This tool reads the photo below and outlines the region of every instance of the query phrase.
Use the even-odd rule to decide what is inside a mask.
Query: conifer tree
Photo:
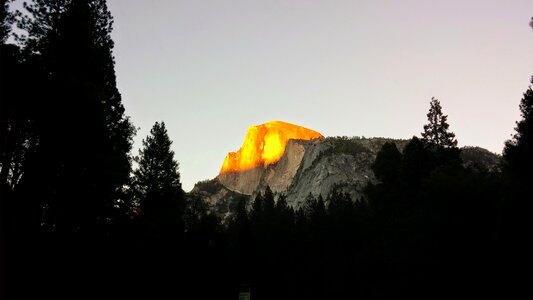
[[[442,108],[439,100],[433,97],[432,98],[430,104],[430,108],[427,116],[429,124],[424,125],[424,132],[422,132],[422,137],[424,141],[428,143],[446,148],[455,148],[457,145],[457,141],[454,133],[449,131],[449,125],[447,122],[447,115],[442,114]]]
[[[238,266],[239,270],[246,269],[247,272],[253,272],[250,269],[250,261],[252,258],[252,248],[251,243],[252,237],[250,219],[246,207],[246,201],[244,198],[240,198],[237,203],[236,210],[229,223],[227,229],[227,233],[234,260],[233,263]],[[239,276],[243,276],[242,272],[239,272]]]
[[[290,228],[292,224],[293,226],[294,220],[294,215],[295,215],[294,211],[292,207],[288,205],[285,195],[281,194],[276,202],[274,207],[276,219],[278,221],[280,226],[285,229]]]
[[[39,96],[37,92],[40,88],[38,81],[40,73],[38,68],[28,62],[29,60],[17,45],[6,42],[13,22],[13,15],[9,10],[10,0],[1,2],[0,10],[0,59],[1,63],[0,74],[0,183],[4,192],[13,192],[23,176],[25,163],[30,153],[35,147],[36,140],[34,124],[34,99]],[[30,85],[34,89],[26,89]],[[24,81],[19,79],[24,77]]]
[[[272,220],[274,213],[275,203],[274,198],[274,194],[270,187],[268,186],[267,186],[263,195],[263,211],[267,222],[272,222]]]
[[[246,207],[246,202],[244,198],[240,198],[237,203],[236,211],[234,215],[233,221],[239,225],[239,226],[243,226],[247,224],[249,220],[248,215],[248,213]]]
[[[334,221],[338,221],[338,219],[341,219],[347,215],[349,215],[353,209],[353,203],[349,194],[342,192],[342,190],[335,188],[328,194],[327,201],[328,205],[327,208],[327,212]]]
[[[142,142],[143,148],[139,150],[139,156],[134,159],[138,162],[138,167],[134,172],[134,184],[137,196],[141,208],[144,214],[158,222],[171,222],[178,221],[183,208],[183,193],[180,180],[180,175],[178,171],[178,163],[174,158],[174,153],[171,149],[172,142],[169,138],[164,122],[156,122],[152,128],[149,135]]]
[[[306,215],[309,220],[309,222],[315,226],[319,226],[323,224],[326,214],[325,204],[323,198],[320,193],[317,197],[309,193],[305,201],[304,206],[304,210]]]
[[[38,138],[35,154],[26,166],[25,175],[21,180],[27,193],[26,198],[39,198],[44,208],[42,224],[49,229],[73,231],[112,221],[116,216],[117,210],[126,200],[126,186],[130,183],[132,137],[136,131],[125,113],[117,87],[114,69],[113,42],[110,35],[113,21],[105,0],[60,0],[54,1],[35,0],[24,5],[28,13],[16,12],[17,26],[26,33],[18,36],[18,40],[29,60],[38,66],[44,76],[37,87],[40,99],[36,100],[38,113],[35,117]]]
[[[522,179],[532,178],[533,162],[533,92],[531,84],[524,94],[519,106],[521,114],[522,120],[516,122],[515,133],[512,139],[507,141],[503,152],[508,171]],[[533,75],[530,82],[533,84]]]
[[[256,226],[257,226],[263,223],[263,210],[264,212],[263,205],[263,197],[261,193],[259,192],[256,196],[252,204],[249,214],[250,221]]]
[[[402,155],[399,151],[394,143],[390,142],[386,142],[377,154],[375,161],[372,165],[372,169],[377,177],[381,182],[385,184],[390,183],[398,177],[401,165]]]

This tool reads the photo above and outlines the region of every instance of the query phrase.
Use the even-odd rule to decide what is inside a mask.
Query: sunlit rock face
[[[293,181],[294,176],[295,176],[306,153],[306,145],[320,143],[324,139],[315,139],[313,140],[289,140],[286,145],[285,150],[279,161],[266,167],[262,165],[242,171],[221,173],[217,178],[221,184],[230,190],[236,192],[246,195],[250,195],[255,192],[264,190],[267,185],[276,193],[285,193]]]
[[[296,125],[280,121],[271,121],[264,124],[249,127],[242,147],[236,152],[231,152],[226,156],[219,174],[221,174],[241,172],[251,170],[257,167],[266,167],[279,161],[283,155],[288,141],[292,139],[295,140],[312,140],[324,137],[321,134],[313,130]]]

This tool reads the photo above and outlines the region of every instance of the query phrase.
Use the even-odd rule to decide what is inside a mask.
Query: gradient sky
[[[408,138],[421,133],[432,96],[440,99],[452,131],[456,133],[460,146],[477,145],[501,154],[504,142],[513,132],[514,124],[519,118],[518,104],[533,72],[533,31],[528,25],[533,13],[533,0],[449,0],[437,1],[421,0],[315,1],[241,0],[237,1],[107,0],[115,20],[113,38],[115,42],[116,74],[126,110],[139,130],[135,141],[137,149],[155,121],[165,120],[180,169],[184,190],[190,190],[197,181],[216,177],[227,152],[239,150],[248,126],[276,119],[298,124],[318,131],[327,136],[345,135],[350,136]]]

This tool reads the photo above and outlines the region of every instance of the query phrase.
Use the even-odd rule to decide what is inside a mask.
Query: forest
[[[294,208],[268,188],[249,203],[242,198],[230,219],[223,222],[203,199],[182,190],[178,165],[164,121],[156,122],[137,153],[133,153],[134,121],[128,117],[116,84],[112,31],[113,19],[105,0],[34,0],[25,6],[30,15],[9,11],[10,1],[2,1],[0,60],[0,226],[1,233],[0,299],[26,299],[35,296],[45,299],[121,299],[132,298],[159,299],[237,299],[242,289],[250,289],[251,299],[369,299],[399,297],[515,297],[531,294],[529,268],[531,257],[533,141],[533,91],[530,85],[520,99],[516,99],[521,115],[512,138],[504,144],[501,168],[490,170],[481,165],[465,166],[439,100],[431,99],[428,121],[419,137],[412,137],[401,152],[394,143],[385,143],[371,166],[379,182],[367,184],[364,198],[355,199],[335,189],[326,197],[310,195],[302,207]],[[23,31],[11,31],[14,24]]]

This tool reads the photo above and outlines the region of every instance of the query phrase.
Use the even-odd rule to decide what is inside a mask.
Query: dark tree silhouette
[[[32,90],[25,89],[24,84],[30,84],[35,87],[39,86],[38,80],[41,75],[38,69],[34,65],[24,62],[24,57],[20,50],[17,46],[2,44],[0,47],[0,58],[2,62],[2,67],[0,71],[0,181],[4,188],[10,192],[14,192],[21,180],[25,171],[25,167],[31,153],[35,151],[38,142],[37,129],[35,125],[35,99],[39,96]],[[18,79],[24,77],[28,81],[24,83]]]
[[[138,163],[138,167],[134,172],[134,184],[136,195],[143,213],[154,220],[172,222],[179,220],[183,207],[183,191],[181,186],[180,177],[178,170],[178,163],[174,158],[174,153],[171,149],[172,142],[169,138],[164,122],[158,123],[157,121],[152,128],[149,135],[142,142],[144,147],[139,150],[139,156],[134,159]]]
[[[45,1],[36,0],[27,5],[27,15],[16,12],[17,26],[27,33],[17,39],[18,45],[2,45],[1,127],[2,201],[9,202],[9,235],[10,287],[12,292],[20,293],[15,297],[26,297],[21,287],[31,285],[42,291],[44,295],[59,295],[74,290],[87,290],[88,282],[84,276],[94,270],[99,270],[98,277],[105,281],[105,268],[113,268],[110,245],[101,242],[115,234],[118,223],[125,221],[126,186],[130,183],[131,163],[130,153],[134,128],[125,113],[116,85],[112,52],[113,44],[110,36],[112,19],[104,0]],[[4,197],[5,185],[9,191],[9,198]],[[27,274],[44,274],[40,277]],[[105,248],[110,252],[98,250]]]
[[[506,141],[503,153],[505,165],[504,169],[509,181],[506,186],[508,193],[503,212],[503,244],[506,250],[505,254],[510,258],[508,269],[503,272],[511,274],[522,274],[525,270],[520,262],[524,260],[529,255],[528,248],[528,240],[524,237],[530,235],[530,229],[533,225],[531,217],[531,212],[533,208],[533,203],[530,196],[533,195],[533,188],[531,184],[533,181],[533,104],[533,92],[531,84],[524,94],[519,106],[522,119],[516,123],[516,132],[511,140]],[[521,287],[526,287],[527,285],[522,279],[517,276],[513,276],[508,279],[509,281],[522,282]],[[533,83],[533,76],[530,81]]]
[[[252,238],[250,218],[246,208],[246,202],[244,198],[240,198],[237,203],[236,209],[226,229],[230,253],[233,255],[230,258],[230,263],[233,267],[236,278],[237,284],[244,283],[250,283],[250,276],[249,274],[253,272],[252,265],[253,265],[252,258],[254,255],[252,245]]]
[[[214,235],[219,231],[218,225],[220,222],[214,213],[210,211],[209,204],[199,197],[193,196],[192,197],[185,199],[184,212],[183,216],[185,229],[188,235],[191,235],[193,239],[205,239],[210,240],[214,239]]]
[[[292,207],[287,203],[285,195],[279,195],[278,199],[275,204],[275,222],[274,226],[277,226],[276,229],[277,234],[287,234],[287,231],[291,231],[294,224],[294,211]]]
[[[327,198],[328,207],[327,208],[327,212],[332,219],[336,222],[341,222],[339,223],[345,222],[349,219],[353,209],[353,202],[349,194],[344,193],[337,189],[333,189],[329,194]]]
[[[378,153],[374,162],[372,165],[372,168],[377,178],[384,183],[388,183],[395,180],[399,174],[402,156],[394,143],[390,142],[386,142]]]
[[[324,225],[326,214],[326,210],[324,201],[322,196],[320,194],[316,197],[310,193],[306,199],[304,205],[304,209],[305,213],[314,229],[324,229],[320,228]]]
[[[427,145],[420,139],[414,136],[405,147],[403,153],[403,157],[401,171],[401,176],[406,180],[412,182],[418,183],[424,177],[428,175],[431,170],[435,168],[435,162],[432,158],[432,153],[427,149]]]
[[[38,96],[34,91],[26,89],[27,84],[39,89],[38,77],[40,72],[35,66],[30,64],[18,46],[13,44],[6,44],[6,40],[10,31],[13,21],[13,16],[9,11],[9,1],[2,1],[0,9],[0,59],[2,63],[0,70],[0,182],[4,194],[13,192],[23,176],[25,163],[30,153],[35,147],[36,141],[33,110],[34,104],[32,100]],[[25,78],[25,82],[21,82],[20,78]]]
[[[447,122],[447,115],[443,115],[442,108],[438,99],[432,97],[430,104],[430,108],[427,116],[429,123],[424,126],[424,132],[422,132],[422,136],[423,140],[431,144],[432,144],[447,148],[456,147],[457,145],[457,141],[454,133],[449,131],[449,125]]]
[[[507,141],[503,152],[508,171],[522,179],[532,178],[533,162],[533,92],[531,84],[528,89],[524,94],[519,106],[521,114],[522,120],[518,121],[515,128],[516,132],[511,140]],[[533,85],[533,76],[530,81]]]
[[[237,203],[237,204],[232,220],[231,219],[230,225],[234,225],[240,227],[248,226],[249,222],[248,213],[246,209],[246,202],[244,198],[240,198]]]
[[[18,26],[27,32],[27,36],[18,38],[25,51],[39,66],[45,76],[41,83],[40,97],[45,100],[38,102],[36,121],[38,130],[38,145],[35,156],[25,171],[25,178],[20,179],[27,193],[26,198],[39,198],[45,208],[41,222],[48,230],[76,231],[111,222],[117,218],[117,209],[126,201],[124,188],[129,183],[131,168],[130,151],[135,130],[124,111],[116,84],[112,52],[113,44],[110,35],[112,28],[112,18],[103,0],[83,1],[48,1],[36,0],[26,6],[30,15],[17,14]]]
[[[275,203],[274,198],[274,194],[270,187],[268,186],[267,186],[263,195],[263,208],[267,214],[272,214],[274,209]]]
[[[250,217],[250,220],[255,224],[253,225],[257,226],[263,223],[263,217],[264,213],[263,204],[263,195],[259,192],[256,196],[253,202],[249,213]]]

